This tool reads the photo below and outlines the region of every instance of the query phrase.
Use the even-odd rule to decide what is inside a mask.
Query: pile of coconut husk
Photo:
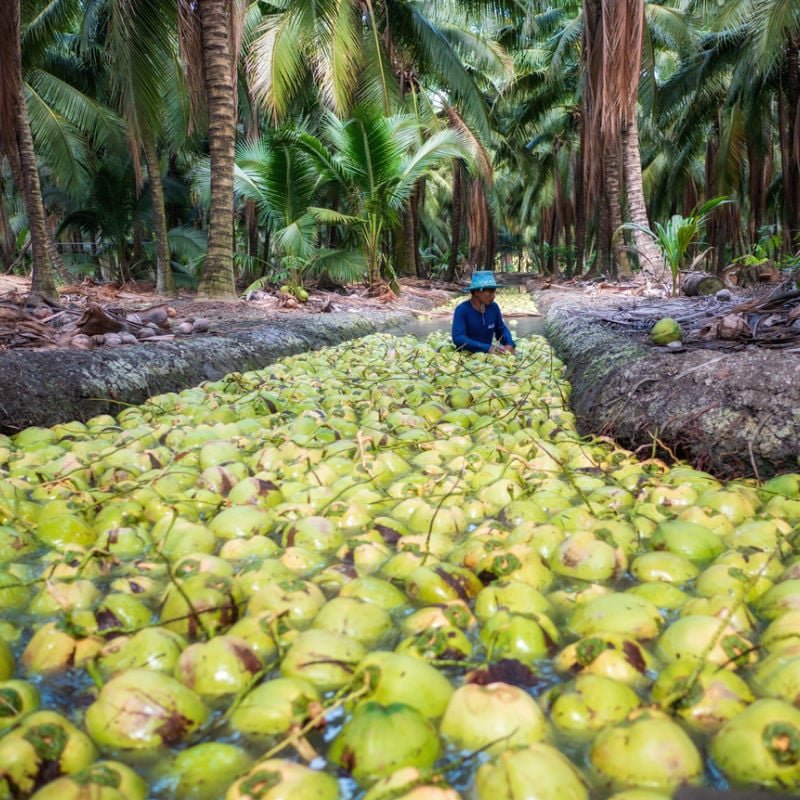
[[[161,341],[207,331],[209,327],[208,319],[196,318],[176,319],[176,311],[165,302],[136,311],[126,310],[123,306],[106,305],[90,302],[83,307],[62,307],[56,304],[45,304],[34,307],[27,306],[21,296],[7,295],[0,298],[0,349],[31,348],[62,348],[66,347],[88,350],[98,347],[119,347],[146,341]]]
[[[733,293],[727,289],[710,296],[688,297],[627,303],[612,311],[607,307],[594,311],[587,309],[588,314],[595,316],[611,327],[621,331],[646,333],[659,318],[668,317],[677,320],[683,331],[682,348],[727,349],[736,350],[751,346],[784,350],[788,352],[800,352],[800,292],[793,283],[785,283],[766,291],[752,291],[749,295]]]

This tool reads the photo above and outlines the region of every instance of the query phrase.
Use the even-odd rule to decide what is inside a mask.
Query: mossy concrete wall
[[[70,420],[85,420],[102,413],[116,414],[127,405],[138,404],[150,397],[169,391],[179,391],[207,380],[216,380],[229,373],[258,369],[289,355],[336,344],[406,322],[414,318],[408,313],[363,311],[286,317],[276,323],[251,322],[236,324],[215,335],[195,335],[187,339],[89,351],[67,350],[15,350],[0,352],[0,432],[11,433],[32,425],[48,426]]]
[[[582,433],[607,435],[643,456],[674,455],[721,477],[768,477],[779,473],[800,471],[800,354],[760,348],[747,348],[743,350],[688,349],[676,353],[653,347],[643,333],[620,332],[586,311],[596,310],[601,299],[586,300],[553,292],[540,292],[535,299],[545,318],[545,332],[559,358],[567,364],[567,376],[573,386],[572,405]]]

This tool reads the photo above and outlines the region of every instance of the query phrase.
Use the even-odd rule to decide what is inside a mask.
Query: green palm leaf
[[[67,119],[50,106],[40,94],[31,86],[26,86],[26,100],[37,152],[49,165],[59,185],[72,196],[77,197],[86,191],[91,182],[92,172],[89,153],[81,131]]]
[[[278,118],[283,117],[289,108],[291,101],[303,88],[308,72],[304,54],[304,48],[309,36],[309,21],[304,4],[297,4],[284,14],[266,16],[247,58],[247,68],[253,93]]]
[[[33,68],[26,75],[26,83],[41,101],[54,109],[58,109],[58,114],[77,130],[87,135],[97,148],[114,148],[121,142],[124,132],[123,121],[111,110],[52,73]]]
[[[309,274],[318,278],[325,276],[329,277],[332,281],[338,284],[345,284],[363,281],[367,271],[367,263],[363,252],[354,250],[334,250],[320,247],[309,264],[307,270]]]

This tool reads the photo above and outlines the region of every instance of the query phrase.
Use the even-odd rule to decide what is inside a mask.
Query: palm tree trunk
[[[411,212],[410,207],[403,210],[401,217],[395,225],[392,234],[393,252],[395,273],[399,276],[415,276],[413,257],[413,238]]]
[[[271,234],[269,226],[265,225],[263,237],[263,250],[262,248],[264,267],[264,275],[269,270],[270,264]]]
[[[575,237],[575,253],[576,257],[575,274],[579,276],[583,274],[585,266],[586,228],[586,202],[584,180],[585,167],[584,163],[585,141],[585,127],[582,114],[576,114],[580,132],[580,147],[574,158],[574,189]]]
[[[463,163],[459,160],[454,160],[453,165],[451,235],[451,248],[447,268],[444,279],[449,282],[454,281],[458,262],[458,252],[460,248],[463,222]]]
[[[31,299],[37,302],[44,299],[57,302],[58,296],[55,281],[55,276],[48,250],[49,238],[41,191],[41,187],[33,141],[24,93],[20,82],[17,98],[17,120],[16,141],[21,183],[18,187],[22,195],[31,238],[33,262],[31,285]]]
[[[153,222],[156,240],[156,293],[163,295],[175,296],[175,287],[170,260],[170,250],[168,240],[168,232],[163,187],[159,160],[155,141],[151,131],[143,131],[142,144],[148,174],[153,212]]]
[[[596,258],[584,276],[589,277],[595,277],[601,274],[607,274],[611,271],[612,257],[612,250],[611,246],[612,230],[609,205],[607,195],[604,190],[600,196],[596,211],[596,232],[595,236],[596,248]]]
[[[247,200],[245,206],[245,219],[247,231],[248,250],[248,254],[252,261],[254,266],[258,258],[259,239],[258,216],[256,206],[254,200]]]
[[[623,223],[620,178],[619,142],[614,142],[606,153],[605,168],[605,186],[608,214],[609,265],[611,273],[626,277],[631,275],[631,268],[623,234],[620,228]]]
[[[778,94],[779,100],[779,112],[784,203],[784,243],[789,253],[800,229],[800,64],[797,45],[790,41],[787,45],[781,75],[781,90]]]
[[[4,271],[8,270],[14,259],[15,249],[15,240],[8,215],[3,201],[4,193],[4,181],[0,173],[0,267]],[[0,167],[3,161],[0,157]]]
[[[469,205],[467,213],[467,223],[469,246],[469,264],[472,269],[491,270],[493,266],[496,243],[496,234],[490,211],[482,183],[478,180],[473,180],[471,185]]]
[[[235,104],[231,47],[227,20],[231,12],[230,0],[197,0],[196,7],[201,21],[203,62],[206,98],[208,110],[208,129],[211,176],[211,201],[207,255],[198,291],[198,297],[236,300],[233,258],[233,182],[235,147]]]
[[[650,227],[644,195],[636,114],[635,110],[629,116],[621,131],[622,139],[624,172],[628,211],[632,223],[649,231]],[[661,255],[651,236],[640,230],[634,229],[634,241],[638,254],[641,271],[648,281],[663,282],[666,276]]]
[[[51,226],[47,227],[47,248],[49,257],[56,274],[64,284],[69,284],[72,280],[72,278],[58,248],[58,244]]]
[[[45,299],[57,301],[56,281],[47,248],[48,237],[39,176],[22,78],[21,61],[20,0],[6,0],[0,13],[0,71],[2,78],[0,89],[0,146],[5,149],[16,185],[22,196],[29,227],[33,260],[31,299],[35,302]]]
[[[420,237],[421,229],[420,218],[422,207],[424,203],[425,187],[425,180],[423,177],[417,184],[411,198],[411,234],[412,254],[415,274],[418,278],[429,277],[423,274],[423,269],[420,245]]]
[[[748,154],[749,176],[748,184],[750,212],[747,224],[749,245],[751,246],[758,241],[758,233],[761,229],[766,208],[766,197],[768,184],[765,180],[766,166],[766,157],[758,151],[754,143],[748,141],[747,150]]]

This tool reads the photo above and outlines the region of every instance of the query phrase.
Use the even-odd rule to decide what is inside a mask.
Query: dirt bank
[[[120,348],[86,351],[66,350],[10,350],[0,352],[0,432],[11,433],[32,425],[48,426],[73,419],[84,420],[102,413],[116,414],[126,405],[139,404],[149,397],[169,391],[178,391],[206,380],[215,380],[228,373],[257,369],[289,355],[334,344],[398,325],[413,318],[409,312],[361,310],[357,313],[294,314],[271,320],[259,320],[223,325],[215,332],[172,342],[146,343]]]
[[[644,455],[677,456],[721,477],[766,477],[783,472],[797,471],[800,451],[800,354],[749,346],[737,351],[688,348],[673,352],[650,345],[644,325],[641,330],[621,330],[598,317],[597,310],[606,311],[607,318],[620,309],[636,304],[640,313],[648,306],[645,300],[595,294],[589,296],[550,290],[536,292],[536,303],[545,316],[545,332],[559,357],[567,364],[567,376],[573,386],[572,402],[581,432],[607,435]]]

